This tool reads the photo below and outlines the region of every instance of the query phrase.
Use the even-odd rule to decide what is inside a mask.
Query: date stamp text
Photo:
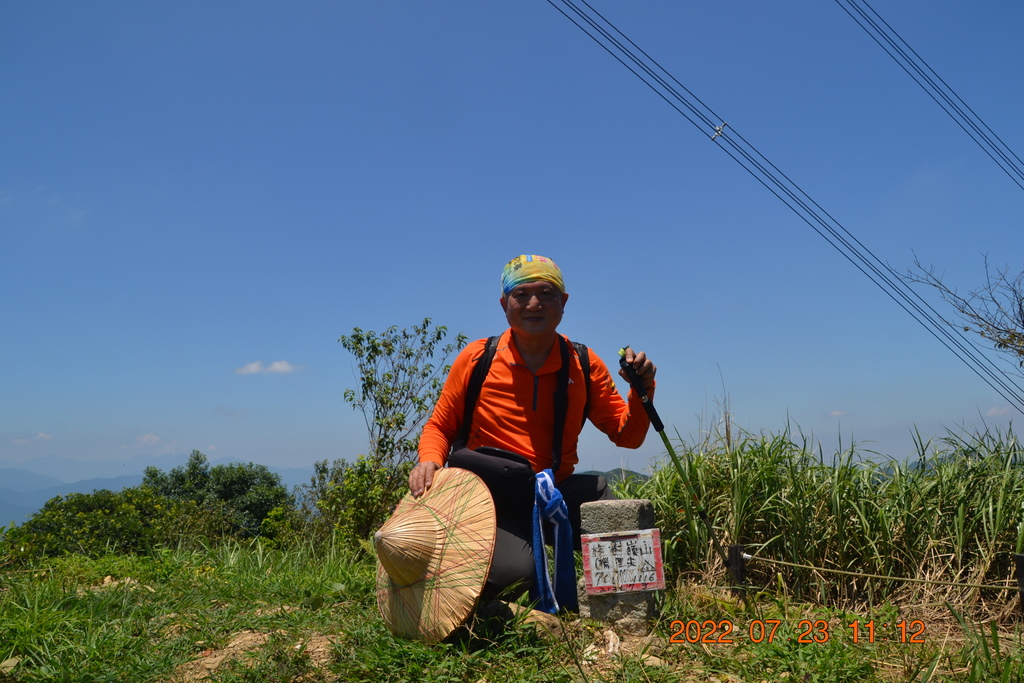
[[[677,644],[689,643],[718,644],[728,645],[743,641],[754,643],[772,643],[784,639],[803,644],[825,644],[835,638],[842,637],[855,644],[886,642],[901,644],[925,644],[926,625],[922,620],[902,620],[891,624],[859,619],[837,626],[825,620],[804,619],[797,622],[791,627],[781,619],[755,619],[745,625],[737,625],[730,619],[676,620],[671,622],[669,642]]]

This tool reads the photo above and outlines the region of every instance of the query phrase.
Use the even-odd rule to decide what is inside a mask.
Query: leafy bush
[[[379,467],[369,458],[360,455],[354,463],[340,461],[335,464],[335,475],[317,504],[320,510],[332,520],[337,531],[346,539],[366,539],[384,523],[405,493],[404,485],[413,464],[405,463],[392,468]]]
[[[165,540],[162,531],[165,523],[176,515],[178,508],[174,502],[147,487],[125,489],[117,493],[106,490],[99,490],[89,494],[73,493],[66,497],[58,496],[49,501],[23,525],[10,528],[4,538],[11,555],[17,557],[39,557],[75,553],[96,557],[108,552],[134,552],[146,550]]]
[[[185,467],[174,468],[166,474],[154,466],[145,469],[143,485],[170,499],[194,503],[203,509],[227,516],[238,530],[247,535],[257,536],[261,533],[263,520],[276,508],[291,508],[294,500],[280,480],[280,476],[269,471],[265,466],[251,463],[241,464],[235,463],[210,467],[206,455],[194,449]]]
[[[274,511],[269,519],[265,521],[265,526],[273,530],[274,538],[283,538],[288,534],[315,542],[322,542],[334,535],[339,516],[334,512],[336,506],[321,506],[320,502],[326,498],[335,482],[341,480],[347,463],[339,458],[331,463],[326,460],[318,461],[313,464],[314,473],[309,483],[297,486],[295,491],[296,503],[294,509],[288,510]]]

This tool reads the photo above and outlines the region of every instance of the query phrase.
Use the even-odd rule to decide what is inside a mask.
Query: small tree
[[[944,301],[951,305],[960,318],[963,331],[976,333],[993,344],[997,350],[1013,356],[1019,367],[1024,368],[1024,272],[1013,276],[1008,268],[992,273],[986,257],[985,262],[985,284],[979,288],[962,295],[945,284],[932,268],[926,268],[919,261],[915,261],[915,271],[911,271],[905,278],[910,282],[926,284],[937,289]]]
[[[432,326],[428,317],[421,324],[400,331],[395,325],[380,333],[355,328],[338,340],[357,358],[360,388],[346,389],[343,395],[345,401],[363,413],[369,437],[369,452],[352,463],[337,459],[329,468],[326,461],[317,464],[317,474],[299,497],[316,494],[316,505],[320,513],[331,519],[338,530],[349,537],[365,538],[383,522],[401,496],[418,447],[419,432],[438,398],[450,365],[447,360],[466,345],[467,337],[460,332],[451,343],[441,345],[448,332],[445,326]]]
[[[432,326],[428,317],[419,325],[399,331],[395,325],[380,334],[354,327],[351,334],[341,336],[339,342],[357,358],[360,386],[359,390],[345,389],[344,400],[363,413],[369,436],[369,458],[375,464],[391,468],[412,460],[418,448],[418,433],[439,396],[450,365],[445,364],[450,356],[465,346],[468,338],[460,332],[451,343],[438,347],[448,332],[445,326]]]

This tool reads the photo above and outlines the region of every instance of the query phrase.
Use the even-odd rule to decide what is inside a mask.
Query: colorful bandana
[[[515,287],[526,282],[543,281],[551,283],[558,288],[560,292],[565,293],[565,287],[561,271],[553,261],[545,257],[536,255],[520,255],[508,262],[504,268],[502,276],[502,288],[503,296],[507,296]]]

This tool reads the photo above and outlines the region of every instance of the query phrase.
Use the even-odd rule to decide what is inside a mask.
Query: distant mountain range
[[[606,476],[610,483],[615,483],[632,478],[639,482],[646,482],[650,477],[644,474],[621,468],[617,468],[610,471],[602,472],[593,470],[579,473],[581,474],[600,475]]]

